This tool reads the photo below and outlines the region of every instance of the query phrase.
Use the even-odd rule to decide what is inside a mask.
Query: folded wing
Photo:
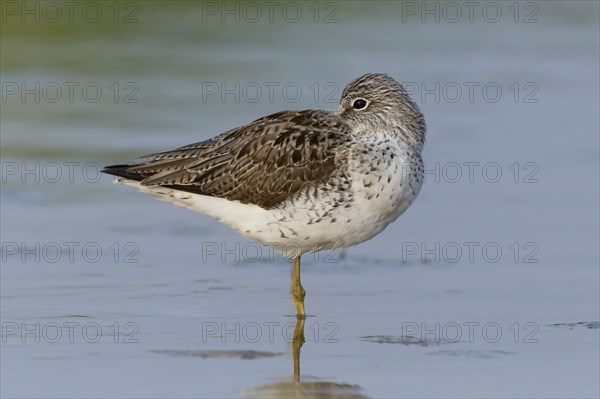
[[[323,111],[285,111],[259,119],[245,126],[231,130],[209,140],[192,144],[170,151],[153,154],[143,157],[133,164],[108,166],[103,172],[139,182],[147,186],[161,186],[193,193],[224,198],[271,208],[306,189],[327,181],[342,162],[350,137],[350,129],[337,115]]]

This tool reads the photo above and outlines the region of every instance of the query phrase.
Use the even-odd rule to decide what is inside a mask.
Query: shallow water
[[[142,2],[115,10],[109,3],[95,3],[104,16],[94,24],[76,10],[71,24],[65,11],[56,23],[50,9],[23,17],[19,1],[15,12],[3,4],[1,32],[2,265],[0,275],[2,339],[0,394],[4,397],[599,397],[599,160],[599,27],[597,2],[518,2],[518,16],[512,2],[482,2],[470,22],[466,8],[459,19],[444,3],[382,2],[279,3],[271,23],[264,5],[258,23],[242,3]],[[429,130],[425,154],[428,176],[418,200],[398,221],[373,240],[342,252],[327,252],[302,258],[307,312],[302,349],[292,343],[296,325],[289,291],[291,263],[267,249],[246,241],[212,219],[156,201],[97,174],[98,166],[193,142],[281,109],[334,108],[345,83],[365,72],[385,72],[405,83],[426,116]],[[300,357],[300,385],[293,383],[295,354]],[[494,6],[503,12],[497,22],[491,22]],[[294,23],[292,6],[303,12]]]

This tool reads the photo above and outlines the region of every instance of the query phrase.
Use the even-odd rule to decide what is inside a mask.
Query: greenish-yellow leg
[[[300,273],[300,256],[296,256],[294,263],[294,274],[292,288],[293,296],[297,311],[297,315],[298,319],[305,319],[304,299],[306,294],[304,289],[301,284]]]

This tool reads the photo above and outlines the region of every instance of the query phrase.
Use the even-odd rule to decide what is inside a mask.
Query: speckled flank
[[[266,244],[293,247],[297,254],[339,246],[351,246],[372,238],[402,214],[418,195],[424,178],[421,152],[425,139],[425,124],[423,116],[401,86],[388,76],[380,74],[368,74],[350,83],[343,92],[338,113],[312,110],[280,112],[257,120],[245,126],[231,130],[211,139],[169,151],[146,156],[131,164],[108,167],[103,171],[121,177],[120,182],[174,204],[215,217],[250,239]]]

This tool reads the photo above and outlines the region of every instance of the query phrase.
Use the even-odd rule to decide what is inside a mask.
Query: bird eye
[[[368,104],[367,101],[361,98],[354,100],[352,107],[357,110],[359,110],[364,109],[367,105]]]

